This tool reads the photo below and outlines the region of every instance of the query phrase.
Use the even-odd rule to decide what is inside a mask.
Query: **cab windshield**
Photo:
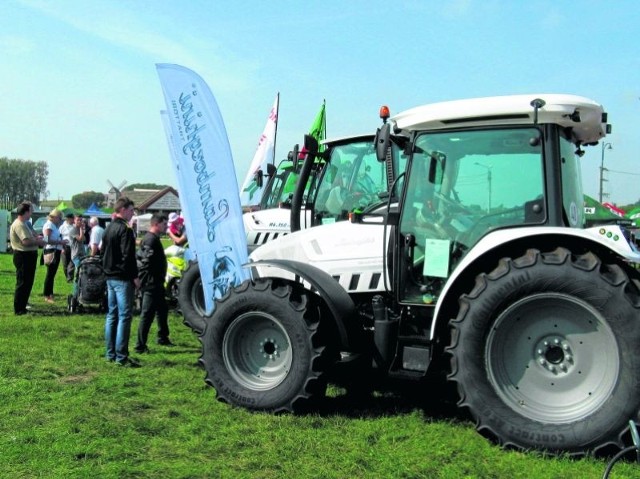
[[[411,273],[412,279],[406,294],[419,296],[431,286],[438,290],[438,279],[447,277],[455,265],[478,240],[494,229],[526,224],[539,224],[545,222],[543,160],[541,134],[536,127],[456,131],[420,134],[416,138],[400,224],[400,230],[410,251],[406,252],[412,259]]]
[[[334,146],[331,150],[330,159],[324,176],[318,188],[317,198],[315,206],[315,216],[318,221],[324,224],[346,219],[350,211],[366,212],[385,201],[381,194],[386,193],[389,187],[388,182],[386,164],[377,160],[373,139]],[[391,157],[394,164],[394,170],[396,174],[405,170],[406,158],[402,154],[398,145],[391,142]]]
[[[279,164],[274,177],[269,180],[261,201],[260,209],[265,210],[265,209],[276,208],[283,204],[290,203],[290,198],[294,190],[298,175],[294,168],[292,160],[283,160]]]

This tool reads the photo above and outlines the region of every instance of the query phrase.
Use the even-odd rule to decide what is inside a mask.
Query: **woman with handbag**
[[[42,262],[46,267],[47,271],[44,283],[43,293],[45,302],[54,303],[53,290],[54,280],[59,266],[61,253],[66,243],[62,238],[58,227],[62,221],[62,214],[59,210],[55,209],[48,214],[48,220],[43,227],[43,233],[45,244],[43,251]]]

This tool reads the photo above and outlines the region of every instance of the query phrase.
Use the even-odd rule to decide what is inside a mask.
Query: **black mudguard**
[[[350,295],[340,285],[336,280],[324,271],[312,265],[296,261],[272,259],[274,260],[262,260],[247,264],[243,267],[275,267],[292,273],[311,284],[325,302],[332,314],[339,337],[341,350],[352,351],[357,341],[352,341],[355,328],[356,307]]]

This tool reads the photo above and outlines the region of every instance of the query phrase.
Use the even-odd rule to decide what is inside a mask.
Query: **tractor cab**
[[[300,153],[292,150],[288,153],[288,158],[280,162],[277,168],[270,164],[268,173],[269,179],[260,203],[260,210],[266,210],[276,208],[291,208],[291,203],[294,192],[298,184],[301,169],[303,162],[301,161],[305,156],[304,152]],[[310,176],[309,180],[302,185],[305,197],[313,193],[317,183],[317,177],[324,167],[324,160],[318,158]]]
[[[285,206],[290,202],[290,196],[294,188],[297,175],[295,170],[293,161],[289,159],[285,159],[278,164],[277,169],[273,164],[268,164],[268,181],[258,209],[263,210]]]
[[[397,246],[393,258],[397,300],[401,303],[435,305],[447,280],[460,262],[482,238],[493,231],[534,226],[554,226],[582,228],[584,224],[579,158],[582,144],[596,142],[601,132],[590,131],[586,135],[566,125],[568,112],[542,115],[531,101],[513,97],[510,117],[495,112],[496,105],[487,100],[484,105],[478,103],[457,113],[451,110],[448,120],[435,122],[435,116],[444,114],[437,107],[401,116],[395,125],[411,138],[407,148],[410,153],[395,240]],[[580,114],[572,107],[573,119]],[[472,116],[474,107],[477,117]]]
[[[374,135],[369,134],[326,140],[319,145],[310,135],[305,135],[304,160],[299,168],[300,173],[291,201],[291,231],[294,232],[311,226],[326,225],[350,219],[354,214],[377,213],[383,211],[390,196],[390,191],[396,179],[406,166],[406,156],[404,152],[405,137],[398,135],[389,135],[389,152],[382,160],[378,162],[374,140]],[[301,210],[309,213],[303,219],[311,224],[300,224]],[[397,197],[391,195],[391,199],[397,203]]]

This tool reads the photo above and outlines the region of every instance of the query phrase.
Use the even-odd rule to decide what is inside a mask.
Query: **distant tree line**
[[[12,210],[22,201],[27,200],[37,205],[47,198],[48,167],[48,163],[19,159],[12,159],[5,157],[0,157],[0,209]],[[99,192],[91,191],[86,191],[75,195],[71,199],[75,208],[89,208],[93,202],[99,207],[105,207],[105,195]],[[166,186],[153,183],[138,183],[127,186],[122,192],[138,189],[162,189]]]
[[[90,207],[94,202],[99,208],[105,205],[105,196],[103,193],[92,191],[86,191],[72,196],[71,200],[75,208],[79,208],[86,209]]]
[[[86,191],[72,196],[71,200],[75,208],[87,209],[94,203],[100,208],[104,207],[106,203],[106,199],[105,194],[94,191]],[[152,183],[137,183],[128,186],[121,191],[121,194],[125,194],[129,191],[133,191],[135,189],[143,189],[160,190],[166,187],[165,186]]]
[[[45,198],[48,194],[47,188],[48,174],[48,166],[46,162],[37,162],[29,160],[15,159],[10,159],[6,157],[0,157],[0,208],[10,210],[14,208],[22,201],[27,200],[35,204],[39,204],[41,199]]]

